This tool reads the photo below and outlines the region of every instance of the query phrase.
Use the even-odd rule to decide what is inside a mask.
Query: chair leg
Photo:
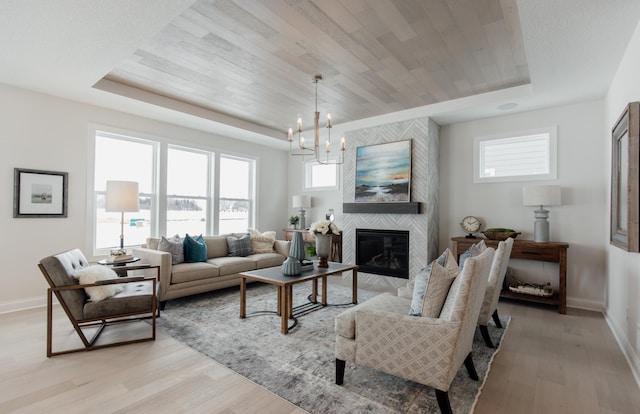
[[[492,342],[491,338],[489,334],[487,325],[479,325],[480,331],[485,342],[487,346],[491,348],[495,348],[494,344]]]
[[[448,394],[448,392],[435,389],[438,405],[442,414],[452,414],[452,411]]]
[[[167,301],[160,301],[160,304],[159,309],[161,310],[165,310],[166,305]]]
[[[476,381],[480,380],[479,379],[479,378],[474,365],[471,352],[469,353],[466,358],[464,362],[466,368],[469,374],[470,378]]]
[[[342,360],[336,358],[336,383],[337,385],[341,385],[343,384],[345,369],[346,361]]]
[[[498,328],[502,329],[503,327],[499,318],[497,308],[492,315],[493,320],[495,324]]]

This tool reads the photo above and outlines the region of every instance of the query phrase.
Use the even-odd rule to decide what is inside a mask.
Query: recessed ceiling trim
[[[93,88],[125,97],[165,108],[212,121],[218,123],[280,140],[281,141],[286,141],[286,132],[276,130],[259,125],[208,109],[147,91],[128,85],[106,79],[102,79],[92,86]]]

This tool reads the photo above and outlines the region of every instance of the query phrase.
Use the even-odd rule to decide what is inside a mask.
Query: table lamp
[[[523,187],[523,206],[538,206],[538,209],[534,210],[535,221],[534,224],[534,242],[549,242],[549,222],[547,222],[549,210],[544,209],[544,206],[561,205],[561,191],[560,186],[554,185],[540,185],[538,186],[529,186]]]
[[[124,212],[139,212],[139,196],[138,183],[129,181],[107,181],[106,185],[105,208],[106,212],[121,212],[121,225],[120,248],[124,250]]]
[[[298,195],[294,195],[292,199],[292,206],[299,209],[298,211],[299,223],[300,229],[306,229],[305,216],[305,208],[310,208],[310,199],[308,196]]]

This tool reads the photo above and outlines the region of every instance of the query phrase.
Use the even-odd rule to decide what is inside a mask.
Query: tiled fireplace
[[[408,277],[413,276],[437,256],[439,250],[438,243],[439,143],[439,125],[427,118],[416,119],[347,132],[351,149],[346,150],[343,168],[343,203],[355,203],[355,171],[356,167],[355,148],[359,146],[371,145],[408,139],[412,140],[411,202],[420,203],[419,211],[408,213],[394,211],[397,209],[364,209],[360,212],[343,213],[343,262],[348,263],[356,263],[357,248],[356,243],[356,229],[366,229],[403,231],[408,233]],[[384,274],[368,272],[366,266],[358,271],[360,282],[395,288],[406,285],[406,279]]]

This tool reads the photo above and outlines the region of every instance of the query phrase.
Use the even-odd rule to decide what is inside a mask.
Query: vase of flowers
[[[340,229],[335,224],[328,220],[320,220],[311,224],[309,231],[315,236],[316,242],[316,253],[319,259],[318,262],[318,268],[328,268],[328,258],[330,254],[332,235],[340,233]]]

